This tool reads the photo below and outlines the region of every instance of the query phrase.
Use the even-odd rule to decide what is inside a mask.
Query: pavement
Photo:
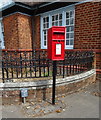
[[[67,95],[63,95],[59,97],[56,98],[56,104],[54,105],[51,104],[51,100],[41,101],[34,102],[32,101],[24,103],[26,104],[10,105],[2,105],[0,109],[0,110],[2,114],[2,118],[99,118],[99,110],[100,104],[99,106],[101,95],[101,91],[99,91],[99,83],[101,86],[101,83],[97,82],[96,82],[84,88],[78,92],[71,94]]]

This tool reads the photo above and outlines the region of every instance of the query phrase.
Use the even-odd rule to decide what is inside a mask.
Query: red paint
[[[61,26],[54,26],[49,29],[48,30],[48,46],[47,44],[48,48],[47,50],[48,54],[48,59],[55,60],[64,60],[65,49],[65,45],[66,31],[66,27],[61,27],[63,26],[59,27]]]

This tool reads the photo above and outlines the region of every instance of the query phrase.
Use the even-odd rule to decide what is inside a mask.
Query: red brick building
[[[1,48],[10,49],[47,49],[47,29],[53,26],[66,26],[66,38],[65,49],[67,50],[69,49],[78,50],[91,50],[91,49],[96,52],[97,70],[98,71],[100,77],[101,69],[101,2],[97,2],[92,0],[93,1],[87,2],[81,2],[77,3],[71,2],[62,2],[42,3],[24,3],[14,2],[7,6],[2,9],[2,21],[4,28],[4,45],[3,43],[3,39],[1,43],[3,47]]]

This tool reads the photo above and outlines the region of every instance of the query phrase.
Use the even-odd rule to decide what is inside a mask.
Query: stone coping
[[[46,79],[48,80],[41,80],[30,82],[21,82],[15,83],[11,82],[7,83],[0,83],[0,90],[21,90],[21,88],[36,89],[45,88],[52,87],[53,81],[54,80],[50,80]],[[67,84],[76,82],[86,80],[84,79],[88,78],[93,75],[96,74],[96,69],[91,69],[93,70],[90,70],[86,72],[79,74],[63,78],[57,79],[56,80],[56,86],[66,85]]]

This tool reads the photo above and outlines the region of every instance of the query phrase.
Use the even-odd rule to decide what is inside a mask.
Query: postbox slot
[[[58,39],[52,39],[52,41],[57,41],[55,42],[60,41],[58,42],[62,41],[65,41],[65,39],[56,40]]]
[[[66,34],[62,31],[54,31],[53,34]]]

